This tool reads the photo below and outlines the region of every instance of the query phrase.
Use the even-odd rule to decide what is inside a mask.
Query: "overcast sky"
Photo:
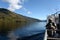
[[[15,12],[19,14],[21,14],[25,16],[31,17],[43,20],[44,19],[46,19],[48,15],[53,14],[57,11],[59,11],[60,9],[60,0],[0,0],[0,8],[6,8],[10,10],[11,11]]]

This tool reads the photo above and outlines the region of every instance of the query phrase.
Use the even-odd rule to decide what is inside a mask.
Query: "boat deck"
[[[47,40],[60,40],[60,38],[58,38],[48,37]]]

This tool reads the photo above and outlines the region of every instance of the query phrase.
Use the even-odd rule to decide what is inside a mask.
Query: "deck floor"
[[[60,38],[48,37],[47,40],[60,40]]]

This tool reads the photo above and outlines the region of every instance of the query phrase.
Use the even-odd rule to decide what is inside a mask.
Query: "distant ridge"
[[[0,8],[0,14],[3,18],[3,16],[7,16],[8,18],[8,16],[16,19],[23,19],[19,21],[21,21],[25,20],[25,19],[29,21],[41,21],[39,20],[34,18],[26,17],[28,16],[23,16],[23,15],[12,12],[7,9],[3,8]]]

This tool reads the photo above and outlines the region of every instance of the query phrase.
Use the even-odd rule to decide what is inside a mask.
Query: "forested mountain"
[[[15,13],[3,8],[0,8],[0,31],[4,32],[2,31],[6,31],[10,30],[8,31],[15,29],[15,28],[25,26],[27,24],[34,22],[39,22],[40,20],[28,17]]]

